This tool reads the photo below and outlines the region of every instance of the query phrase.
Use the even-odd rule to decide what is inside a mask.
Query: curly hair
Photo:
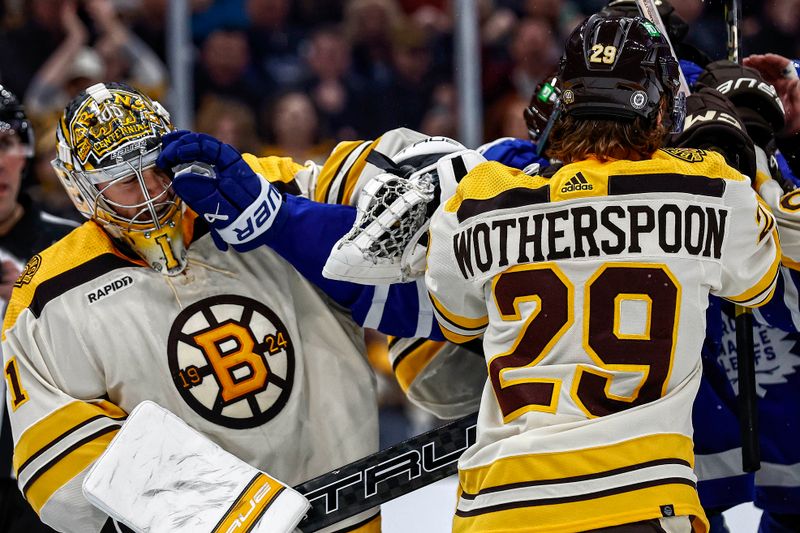
[[[562,161],[566,163],[584,160],[591,156],[603,161],[614,159],[649,159],[655,151],[664,145],[668,131],[656,118],[638,117],[632,120],[590,119],[578,118],[571,116],[562,116],[555,123],[549,137],[546,151],[548,156]],[[666,102],[662,99],[661,104],[662,114],[666,108]]]

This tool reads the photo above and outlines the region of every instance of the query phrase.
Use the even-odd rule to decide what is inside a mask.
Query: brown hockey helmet
[[[679,91],[679,64],[670,49],[669,42],[653,24],[643,18],[593,15],[574,31],[567,41],[561,61],[558,77],[561,81],[562,91],[560,102],[565,114],[581,118],[616,120],[632,120],[638,117],[654,120],[660,109],[661,98],[665,96],[668,107],[662,120],[669,131],[680,132],[685,114],[685,97]]]

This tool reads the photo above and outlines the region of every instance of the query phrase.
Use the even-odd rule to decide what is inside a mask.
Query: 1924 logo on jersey
[[[14,283],[15,287],[19,288],[26,284],[29,284],[41,265],[42,260],[40,255],[36,254],[28,261],[23,270]]]
[[[707,154],[706,150],[690,148],[682,148],[671,147],[667,148],[661,148],[664,152],[678,159],[691,163],[702,162]]]
[[[207,298],[193,304],[182,311],[173,323],[168,340],[168,360],[173,381],[184,400],[200,415],[213,423],[236,429],[250,428],[263,424],[277,415],[286,404],[292,389],[295,366],[294,346],[286,327],[272,310],[256,300],[241,296],[225,295]]]

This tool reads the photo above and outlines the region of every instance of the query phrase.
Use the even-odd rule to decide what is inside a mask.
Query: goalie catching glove
[[[261,237],[270,229],[278,216],[283,200],[281,194],[264,178],[253,171],[236,149],[208,135],[181,130],[162,136],[162,151],[156,163],[163,169],[175,172],[173,187],[178,195],[210,224],[214,242],[220,250],[226,250],[229,245],[241,252],[252,250],[262,244]]]
[[[171,412],[150,401],[144,401],[133,410],[122,428],[90,470],[83,483],[83,491],[88,501],[114,519],[137,532],[169,532],[176,533],[249,531],[256,533],[287,533],[292,532],[310,507],[309,502],[298,492],[235,457],[190,427]]]
[[[454,194],[458,183],[470,169],[487,160],[474,150],[469,150],[459,143],[446,137],[432,137],[415,143],[398,152],[392,160],[373,153],[368,161],[387,171],[369,181],[362,190],[357,205],[357,215],[352,229],[335,244],[322,272],[326,278],[364,284],[387,284],[407,281],[421,276],[425,272],[426,234],[430,218],[438,205]]]

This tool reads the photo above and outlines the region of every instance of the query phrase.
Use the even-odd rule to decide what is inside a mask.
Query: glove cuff
[[[266,179],[259,175],[261,186],[260,194],[232,223],[225,227],[216,229],[220,237],[226,242],[238,250],[240,246],[245,245],[259,238],[271,228],[281,208],[283,201],[281,194]]]

